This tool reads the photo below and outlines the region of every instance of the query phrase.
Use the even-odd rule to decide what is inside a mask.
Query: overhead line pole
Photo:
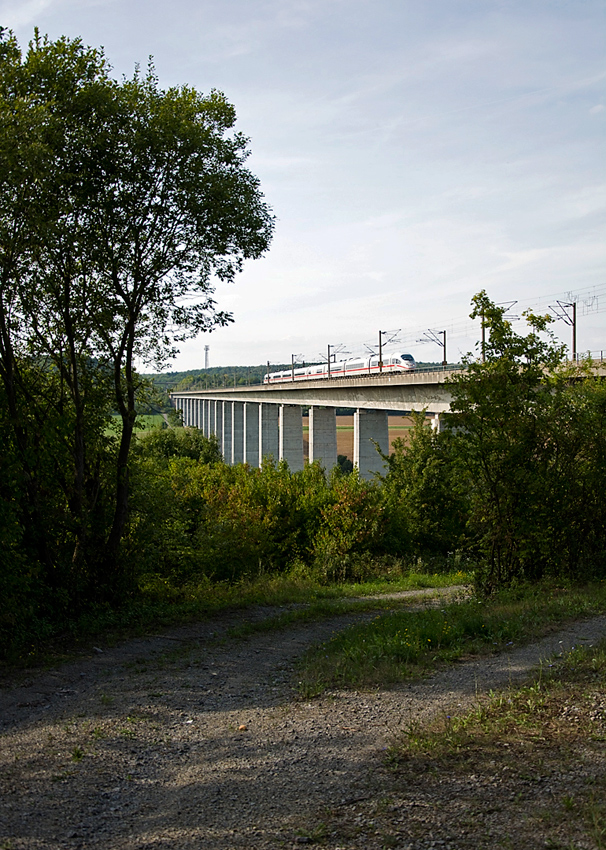
[[[558,300],[557,303],[558,306],[551,306],[550,309],[554,311],[556,318],[563,320],[567,324],[572,327],[572,358],[576,363],[577,355],[577,319],[576,302],[565,303]],[[568,308],[572,308],[572,316],[568,312]]]

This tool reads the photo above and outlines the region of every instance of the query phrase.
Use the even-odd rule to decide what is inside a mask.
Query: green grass
[[[391,758],[397,763],[399,758],[421,754],[430,754],[436,758],[441,759],[494,747],[496,742],[545,741],[545,735],[574,736],[582,729],[587,736],[596,741],[606,741],[606,718],[602,712],[592,711],[595,695],[603,695],[606,682],[606,638],[594,646],[579,646],[566,653],[559,662],[541,668],[534,680],[519,688],[512,688],[490,698],[465,714],[443,718],[425,727],[411,726],[402,742],[392,749]],[[575,704],[572,725],[565,709],[568,704]]]
[[[139,432],[149,430],[157,427],[161,427],[165,420],[162,414],[146,414],[146,415],[137,415],[137,429]]]
[[[143,433],[154,428],[162,427],[165,420],[161,414],[146,414],[137,416],[137,424],[136,433]],[[119,415],[114,415],[105,430],[105,436],[115,436],[120,433],[121,425],[121,421]]]
[[[302,607],[297,607],[259,621],[250,621],[228,630],[228,637],[243,638],[260,632],[281,631],[298,624],[316,621],[356,613],[380,610],[392,610],[402,605],[422,604],[432,598],[432,587],[424,587],[428,592],[420,597],[406,598],[400,601],[387,597],[358,598],[354,596],[344,598],[326,599],[319,599],[306,604]]]
[[[301,694],[311,696],[329,688],[355,687],[360,688],[389,684],[407,678],[420,676],[440,663],[451,663],[464,657],[500,651],[508,646],[522,644],[546,634],[557,624],[606,611],[606,581],[589,587],[576,589],[551,588],[546,585],[513,592],[502,592],[490,601],[473,600],[417,612],[403,611],[379,615],[369,624],[355,625],[338,634],[328,642],[311,650],[303,660],[299,677]]]
[[[234,583],[213,582],[209,579],[178,586],[159,576],[147,576],[141,580],[138,594],[118,609],[102,605],[95,606],[79,616],[62,624],[60,636],[45,635],[38,643],[31,643],[8,661],[10,666],[22,667],[50,663],[69,657],[84,647],[90,648],[91,642],[106,645],[161,629],[218,616],[226,612],[260,606],[274,608],[282,606],[304,606],[304,610],[287,617],[288,612],[280,612],[274,617],[268,612],[266,626],[258,625],[253,629],[274,630],[287,627],[289,622],[317,619],[349,612],[357,606],[380,608],[388,604],[377,601],[347,605],[343,600],[364,596],[371,596],[404,590],[425,589],[471,583],[472,575],[460,571],[442,574],[414,572],[395,576],[392,580],[378,579],[362,583],[340,584],[322,584],[310,578],[286,574],[266,576]]]

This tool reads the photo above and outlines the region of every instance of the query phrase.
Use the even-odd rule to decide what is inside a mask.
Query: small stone
[[[247,725],[245,724],[241,724],[238,728],[239,731],[247,731],[248,729]]]

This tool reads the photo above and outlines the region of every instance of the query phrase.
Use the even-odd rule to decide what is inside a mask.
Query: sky
[[[429,334],[446,330],[448,360],[455,361],[478,344],[479,324],[469,319],[471,297],[483,288],[496,303],[509,304],[512,318],[531,308],[546,313],[558,302],[577,302],[577,350],[606,354],[606,62],[606,4],[601,0],[170,0],[0,0],[0,24],[13,30],[24,48],[36,27],[51,37],[81,37],[87,45],[103,46],[118,78],[153,58],[162,87],[187,84],[205,93],[219,88],[237,108],[238,128],[250,138],[249,168],[259,177],[263,192],[277,219],[272,247],[262,259],[247,263],[234,284],[217,284],[217,306],[234,313],[234,324],[183,344],[171,370],[202,368],[207,344],[212,366],[319,360],[329,344],[352,356],[377,343],[379,331],[387,331],[391,349],[410,352],[418,360],[442,360],[442,351]],[[561,319],[553,327],[559,338],[570,345],[572,329]]]

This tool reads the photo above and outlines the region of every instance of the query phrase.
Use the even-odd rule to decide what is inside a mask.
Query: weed
[[[314,844],[322,843],[326,839],[328,832],[327,825],[323,822],[321,822],[311,829],[305,829],[301,828],[296,830],[296,834],[301,837],[308,839],[308,842]]]
[[[62,782],[74,775],[74,771],[64,770],[62,773],[54,775],[50,778],[52,782]]]
[[[127,738],[131,738],[131,739],[136,737],[136,735],[135,731],[131,728],[129,728],[125,727],[125,728],[120,729],[119,728],[118,733]]]
[[[596,843],[597,850],[603,850],[606,846],[606,805],[603,800],[597,800],[593,792],[585,808],[585,820],[587,824],[589,833]]]
[[[100,699],[101,703],[106,706],[111,706],[115,702],[115,698],[111,696],[105,694],[101,694]]]
[[[75,746],[72,751],[71,754],[72,761],[77,762],[81,761],[85,754],[84,750],[79,746]]]

